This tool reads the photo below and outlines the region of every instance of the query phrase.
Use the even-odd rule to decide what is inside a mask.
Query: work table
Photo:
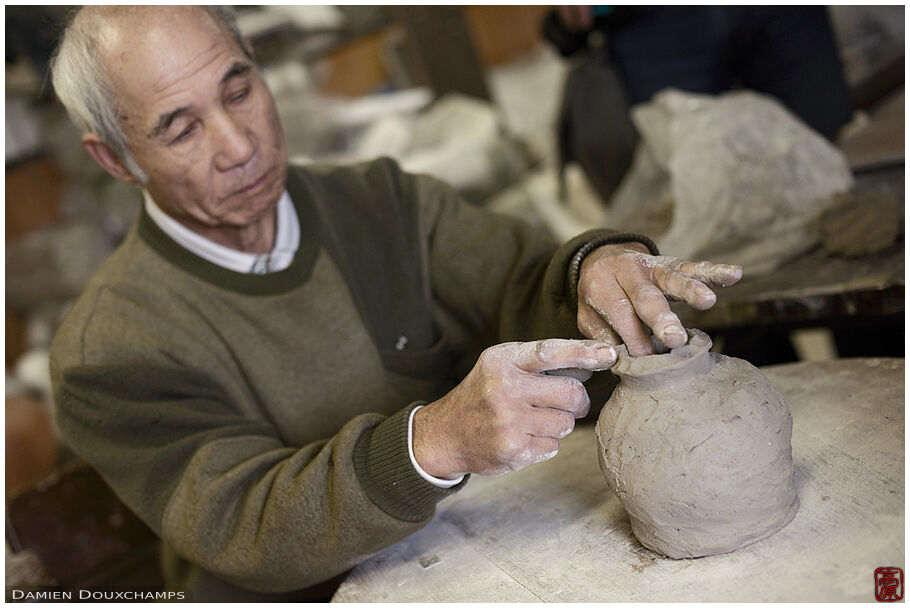
[[[335,595],[334,602],[425,602],[754,601],[875,601],[873,575],[877,567],[904,567],[904,359],[844,359],[831,361],[795,363],[761,368],[789,404],[795,421],[792,443],[800,508],[792,523],[769,538],[729,554],[684,560],[668,559],[643,547],[632,534],[626,514],[615,495],[607,487],[597,464],[593,421],[578,425],[570,436],[560,441],[560,453],[553,459],[501,477],[473,477],[463,491],[439,503],[436,517],[427,527],[356,567]]]

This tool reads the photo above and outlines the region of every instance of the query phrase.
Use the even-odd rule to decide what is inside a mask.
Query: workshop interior
[[[735,73],[709,91],[661,84],[664,71],[651,68],[647,46],[660,44],[638,31],[650,16],[648,7],[594,7],[589,31],[569,28],[553,6],[473,6],[237,6],[238,24],[276,101],[291,164],[348,164],[389,156],[407,172],[430,175],[450,185],[472,206],[519,218],[561,244],[591,229],[604,228],[647,235],[667,256],[742,265],[743,280],[717,292],[717,302],[706,311],[672,303],[682,323],[710,335],[711,352],[745,360],[768,373],[793,410],[794,456],[802,511],[792,525],[860,488],[844,482],[836,491],[815,487],[796,440],[815,422],[871,447],[888,427],[897,453],[850,459],[850,472],[891,457],[886,496],[901,508],[878,527],[890,557],[898,551],[900,562],[868,565],[903,568],[903,373],[885,376],[866,387],[901,397],[882,421],[852,429],[854,388],[841,388],[808,419],[797,406],[812,386],[823,392],[865,365],[902,366],[905,351],[904,146],[905,6],[822,6],[834,41],[834,74],[846,84],[815,105],[794,97],[749,87],[754,77]],[[76,299],[140,217],[142,190],[111,178],[83,149],[80,131],[69,120],[50,83],[49,64],[73,6],[7,6],[5,10],[6,54],[6,264],[5,571],[8,601],[12,588],[60,592],[90,589],[164,589],[159,539],[118,497],[97,472],[72,451],[56,426],[49,363],[51,341]],[[628,531],[626,586],[605,584],[614,595],[582,595],[583,583],[559,585],[514,556],[532,551],[516,537],[547,529],[547,521],[521,523],[520,511],[532,501],[518,486],[523,471],[502,478],[471,479],[489,493],[474,492],[474,511],[461,493],[427,529],[351,574],[335,594],[336,601],[625,601],[671,598],[644,593],[664,569],[685,565],[642,548]],[[462,579],[463,597],[443,575],[460,550],[513,565],[508,581],[480,577],[474,590]],[[873,571],[841,572],[832,564],[821,577],[843,581],[822,601],[873,600]],[[695,573],[716,557],[694,559],[676,598],[743,601],[738,585],[699,587]],[[715,52],[729,70],[764,60],[738,48],[758,19],[754,16]],[[594,440],[577,450],[594,477],[571,476],[591,496],[611,496],[597,468]],[[766,580],[751,600],[813,600],[787,581]],[[519,515],[471,519],[472,513],[511,488]],[[878,547],[875,535],[855,550],[874,560]],[[593,427],[603,396],[579,426]],[[382,567],[415,564],[413,577]],[[433,545],[432,526],[453,546]],[[863,520],[862,510],[844,507],[843,516]],[[496,596],[515,581],[521,592]],[[550,462],[527,468],[545,474]]]

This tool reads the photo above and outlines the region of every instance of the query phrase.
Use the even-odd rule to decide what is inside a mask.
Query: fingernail
[[[653,354],[653,348],[649,345],[644,347],[627,347],[628,352],[631,357],[635,358],[643,356],[647,356]]]
[[[549,453],[543,455],[538,462],[542,462],[551,459],[557,455],[558,453],[558,449],[555,450]]]
[[[601,343],[595,347],[598,353],[598,355],[602,357],[605,356],[614,360],[617,357],[615,347],[609,344]]]
[[[681,338],[685,339],[687,335],[685,331],[682,327],[675,325],[669,325],[664,328],[661,332],[661,336],[662,341],[666,343],[667,340],[673,338]]]
[[[724,268],[725,272],[720,283],[724,288],[739,281],[742,277],[742,268],[738,266],[729,265]]]
[[[713,305],[716,301],[717,296],[714,292],[708,289],[701,289],[698,293],[699,298],[707,304]]]

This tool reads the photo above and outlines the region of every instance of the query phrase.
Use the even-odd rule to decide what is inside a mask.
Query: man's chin
[[[233,215],[235,219],[231,223],[238,227],[247,226],[260,221],[276,209],[284,190],[282,187],[275,193],[270,192],[261,194],[261,196],[246,200],[238,207]]]

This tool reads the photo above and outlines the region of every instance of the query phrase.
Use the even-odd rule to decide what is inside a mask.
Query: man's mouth
[[[253,182],[242,188],[238,190],[235,194],[240,195],[245,195],[252,194],[265,185],[267,179],[271,172],[270,170],[264,173],[263,175]]]

